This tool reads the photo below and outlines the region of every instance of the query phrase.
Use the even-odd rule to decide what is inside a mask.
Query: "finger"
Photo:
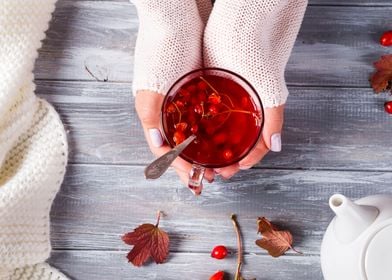
[[[240,169],[240,165],[237,163],[226,167],[220,168],[215,169],[215,172],[225,179],[229,179],[235,175]]]
[[[267,154],[269,150],[265,144],[262,138],[261,138],[252,151],[243,159],[239,162],[239,168],[243,170],[245,169],[249,169],[250,168],[256,164]]]
[[[150,147],[158,148],[162,146],[164,142],[162,135],[159,129],[160,123],[160,115],[161,107],[163,102],[164,96],[151,91],[141,91],[136,94],[135,100],[135,107],[138,115],[143,127],[147,141]]]
[[[282,144],[281,143],[281,133],[283,125],[284,119],[284,105],[280,105],[280,106],[272,108],[266,108],[264,113],[265,115],[265,121],[262,134],[263,139],[265,144],[267,148],[274,152],[280,152]]]

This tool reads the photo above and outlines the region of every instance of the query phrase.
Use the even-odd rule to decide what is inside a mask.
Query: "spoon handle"
[[[148,179],[156,179],[160,177],[169,167],[174,160],[196,137],[195,135],[191,135],[185,140],[180,144],[172,149],[168,152],[158,158],[147,166],[144,171],[145,177]]]

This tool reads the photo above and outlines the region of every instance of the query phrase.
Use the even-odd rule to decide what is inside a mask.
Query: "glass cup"
[[[264,121],[264,113],[262,103],[255,89],[243,78],[237,74],[228,70],[217,68],[204,68],[189,72],[177,80],[169,90],[163,102],[161,112],[161,123],[164,136],[168,144],[173,147],[179,144],[192,134],[198,136],[179,156],[193,165],[189,175],[188,186],[194,194],[199,195],[203,187],[202,181],[206,168],[222,168],[237,163],[246,156],[254,148],[260,137]]]

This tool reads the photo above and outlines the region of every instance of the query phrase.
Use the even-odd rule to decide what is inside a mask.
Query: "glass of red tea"
[[[171,147],[178,145],[191,135],[196,135],[195,139],[179,156],[192,164],[192,169],[189,175],[189,188],[197,195],[201,193],[203,176],[206,168],[220,168],[231,165],[240,161],[254,148],[260,137],[264,120],[263,107],[260,99],[254,88],[242,77],[230,71],[217,68],[205,68],[190,72],[176,81],[167,94],[162,105],[162,126],[165,138]]]

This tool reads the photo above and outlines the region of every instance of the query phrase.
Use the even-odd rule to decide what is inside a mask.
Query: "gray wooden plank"
[[[39,79],[82,80],[95,80],[86,69],[86,63],[93,75],[102,78],[102,72],[111,81],[132,81],[133,54],[138,22],[134,8],[129,2],[118,2],[70,1],[60,1],[43,47],[36,65],[35,75]],[[382,54],[390,51],[379,46],[378,37],[384,30],[391,29],[390,16],[392,12],[392,7],[310,6],[307,11],[303,25],[287,69],[287,80],[290,84],[309,85],[368,86],[367,80],[372,68],[371,63]]]
[[[145,181],[142,166],[75,165],[71,164],[68,169],[65,181],[55,201],[51,211],[52,242],[55,249],[75,249],[124,250],[128,247],[119,239],[121,235],[146,222],[154,223],[157,210],[165,211],[166,216],[162,218],[161,225],[172,238],[171,250],[177,252],[201,252],[208,253],[215,245],[224,244],[230,248],[236,248],[236,240],[232,224],[229,218],[231,213],[237,213],[243,233],[246,253],[265,253],[253,243],[258,238],[256,222],[257,216],[265,216],[284,228],[291,230],[293,234],[295,247],[306,255],[318,255],[323,233],[334,214],[328,208],[328,199],[330,195],[339,192],[355,199],[371,194],[392,193],[390,183],[392,179],[392,173],[378,172],[358,172],[271,170],[254,169],[242,172],[228,181],[218,180],[212,184],[207,184],[201,197],[194,197],[187,188],[182,185],[172,170],[156,181]]]
[[[286,121],[283,138],[283,152],[276,154],[271,154],[262,162],[261,167],[288,168],[347,169],[370,170],[391,170],[392,149],[388,149],[392,135],[392,130],[388,129],[392,123],[392,118],[383,111],[384,96],[376,96],[370,89],[314,88],[292,87],[286,110]],[[148,149],[143,137],[142,130],[134,109],[134,100],[131,95],[130,84],[63,82],[45,82],[39,81],[37,91],[39,95],[54,103],[61,115],[69,132],[70,152],[70,161],[76,163],[146,164],[153,158]]]
[[[212,260],[208,254],[186,253],[172,253],[168,262],[164,264],[158,265],[152,263],[144,267],[136,268],[126,262],[125,256],[125,252],[64,251],[63,251],[53,251],[49,263],[61,270],[72,279],[79,280],[95,279],[96,280],[144,279],[175,280],[182,279],[203,280],[208,279],[212,274],[218,270],[224,270],[233,279],[236,266],[236,258],[233,256],[223,261]],[[314,280],[323,279],[320,270],[318,257],[283,257],[276,260],[266,256],[248,255],[244,257],[246,263],[243,267],[243,273],[247,280],[255,277],[259,280],[283,279],[288,280],[293,279]]]

